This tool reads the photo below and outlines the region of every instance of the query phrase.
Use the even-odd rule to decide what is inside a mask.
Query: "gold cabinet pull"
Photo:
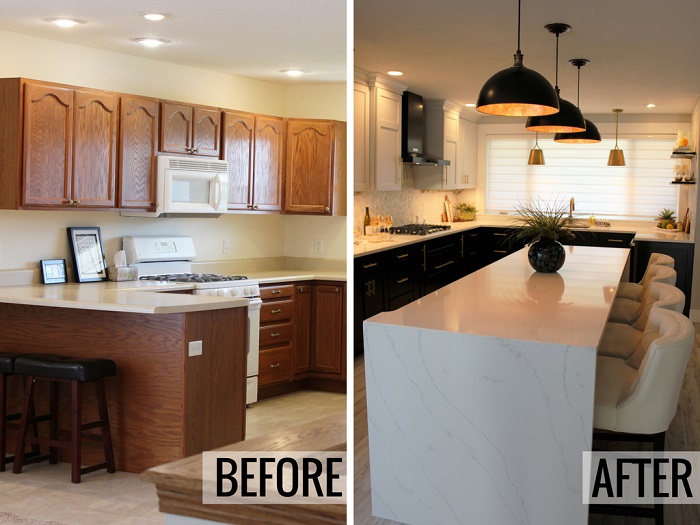
[[[274,363],[270,365],[270,368],[275,368],[280,366],[280,363]]]
[[[270,337],[273,338],[277,337],[281,335],[281,333],[277,332],[273,333],[272,334],[271,332]]]
[[[274,309],[269,313],[273,314],[277,314],[282,312],[282,309]]]
[[[278,289],[279,290],[272,290],[271,293],[273,295],[281,294],[282,292],[282,291]]]
[[[377,264],[375,261],[374,263],[366,264],[368,265],[363,265],[363,269],[366,269],[371,268],[377,266]]]
[[[445,263],[434,267],[435,270],[441,269],[454,263],[454,262],[455,261],[451,260]]]
[[[397,284],[401,284],[409,280],[409,278],[408,277],[404,277],[404,278],[397,280]]]
[[[397,259],[401,259],[405,258],[409,256],[409,254],[405,253],[407,254],[401,254],[396,256]]]

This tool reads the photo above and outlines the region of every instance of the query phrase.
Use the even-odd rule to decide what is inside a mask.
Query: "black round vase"
[[[543,238],[530,245],[528,252],[528,259],[529,263],[534,270],[538,272],[549,273],[557,272],[563,265],[566,257],[565,249],[559,242],[547,238]]]

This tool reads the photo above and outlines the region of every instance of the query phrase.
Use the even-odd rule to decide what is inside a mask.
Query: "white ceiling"
[[[525,66],[541,73],[554,85],[556,37],[543,28],[546,24],[558,22],[569,24],[573,29],[559,37],[559,82],[562,98],[576,104],[577,94],[576,68],[567,63],[570,58],[587,58],[591,63],[581,69],[581,94],[580,107],[584,114],[611,114],[611,108],[622,108],[627,113],[690,114],[700,96],[700,68],[697,64],[697,53],[700,48],[700,0],[522,0],[521,48]],[[476,101],[482,85],[492,74],[513,65],[513,55],[517,47],[517,0],[354,0],[355,66],[371,72],[384,72],[397,68],[406,74],[397,80],[425,98],[446,99],[462,104]],[[658,105],[653,111],[644,107],[651,102]]]
[[[1,0],[0,29],[210,70],[287,84],[301,83],[344,82],[346,78],[346,60],[347,4],[345,0],[104,0]],[[87,23],[68,29],[57,28],[43,19],[66,17],[83,20]],[[155,37],[170,40],[169,44],[154,48],[146,48],[131,40],[139,37]],[[172,17],[160,22],[150,22],[137,15],[146,12],[170,13]],[[296,67],[310,72],[302,77],[293,80],[279,71]]]

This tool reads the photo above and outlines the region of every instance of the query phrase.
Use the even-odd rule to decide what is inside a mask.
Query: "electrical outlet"
[[[319,255],[324,253],[323,242],[323,240],[314,240],[313,245],[313,250],[314,254],[319,254]]]
[[[225,237],[224,239],[223,237],[223,253],[225,254],[229,254],[230,252],[230,242],[229,238]]]
[[[196,341],[190,341],[188,344],[188,357],[198,356],[202,355],[203,349],[203,344],[201,340]]]

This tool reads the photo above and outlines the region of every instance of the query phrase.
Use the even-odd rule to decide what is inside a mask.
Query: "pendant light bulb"
[[[555,74],[555,89],[558,99],[560,111],[556,114],[541,116],[529,117],[526,123],[526,129],[530,131],[554,133],[562,133],[583,132],[586,128],[586,124],[583,116],[580,110],[570,102],[561,98],[558,82],[559,35],[568,31],[572,28],[568,24],[560,23],[553,23],[544,26],[549,32],[556,35]]]
[[[619,149],[618,144],[618,129],[619,113],[623,112],[623,109],[613,109],[612,111],[616,113],[616,127],[615,140],[616,140],[614,149],[610,150],[608,162],[608,166],[626,166],[623,150]]]
[[[567,133],[557,133],[554,138],[554,141],[559,143],[582,144],[597,143],[601,142],[601,136],[596,126],[590,120],[585,119],[586,130],[581,132]],[[577,94],[577,107],[580,111],[580,73],[581,67],[589,63],[589,60],[581,58],[569,60],[569,63],[577,68],[578,87]]]
[[[536,142],[535,146],[530,152],[528,161],[528,165],[545,165],[543,151],[539,146],[538,143],[538,132],[536,132]]]
[[[518,35],[517,50],[514,56],[514,65],[497,73],[487,80],[480,91],[477,103],[477,110],[482,113],[494,115],[524,117],[555,114],[559,111],[558,95],[544,76],[523,66],[523,56],[520,49],[520,24],[521,0],[518,0]]]

